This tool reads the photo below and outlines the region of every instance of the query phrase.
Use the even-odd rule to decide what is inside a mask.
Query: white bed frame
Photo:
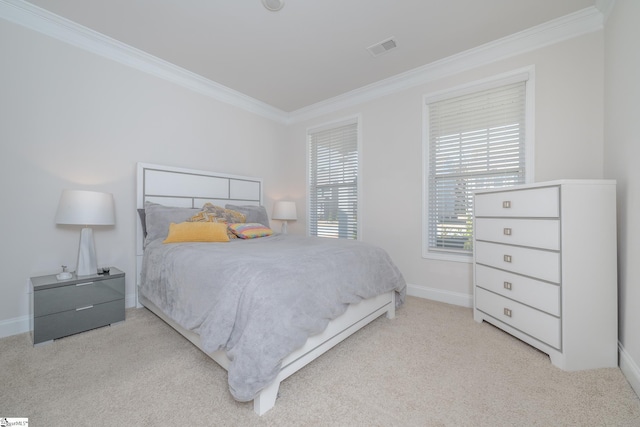
[[[142,163],[137,164],[137,208],[143,208],[145,200],[170,206],[189,207],[200,208],[204,203],[209,202],[223,206],[227,203],[247,205],[263,205],[263,179]],[[323,332],[309,338],[304,346],[294,352],[284,359],[279,373],[273,382],[262,390],[254,400],[254,411],[261,416],[274,406],[278,393],[279,383],[378,317],[384,314],[391,319],[395,317],[395,292],[391,291],[373,298],[351,305],[343,315],[330,322]],[[200,336],[183,328],[163,313],[158,307],[136,292],[136,302],[138,307],[144,306],[166,322],[202,350]],[[136,290],[140,283],[140,276],[143,254],[143,233],[140,221],[136,221],[137,225],[137,246],[136,255],[137,275]],[[229,365],[229,360],[222,349],[208,355],[226,370]]]

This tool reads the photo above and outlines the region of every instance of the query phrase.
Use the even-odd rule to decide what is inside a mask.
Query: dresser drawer
[[[540,281],[534,279],[481,265],[476,265],[475,272],[475,285],[493,292],[556,316],[560,316],[560,286]]]
[[[508,325],[525,333],[557,349],[561,349],[561,330],[560,319],[532,308],[490,292],[481,288],[476,288],[475,301],[477,309]]]
[[[559,187],[549,187],[519,190],[515,191],[504,191],[493,193],[486,193],[476,194],[474,200],[474,210],[475,216],[506,217],[541,217],[554,218],[559,217]]]
[[[125,304],[124,299],[113,301],[92,306],[94,307],[77,310],[76,309],[34,318],[34,322],[33,339],[35,344],[63,337],[125,320]]]
[[[560,255],[558,252],[519,247],[500,244],[477,241],[474,250],[476,263],[482,264],[520,274],[556,283],[560,283]]]
[[[544,249],[556,250],[560,250],[560,221],[551,219],[521,219],[499,218],[477,218],[475,223],[476,235],[476,239],[500,243],[505,243],[515,245],[527,246]]]
[[[34,291],[34,316],[38,317],[103,303],[123,299],[125,292],[125,277],[119,277],[110,279],[87,282]]]

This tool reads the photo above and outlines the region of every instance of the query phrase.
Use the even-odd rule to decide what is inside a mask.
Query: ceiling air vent
[[[368,47],[367,49],[371,54],[372,56],[376,57],[389,51],[397,47],[396,42],[394,38],[390,38],[383,41]]]

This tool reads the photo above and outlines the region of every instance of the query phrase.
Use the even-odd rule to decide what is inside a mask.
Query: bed
[[[137,205],[140,216],[137,232],[137,305],[152,311],[228,371],[229,391],[239,401],[253,400],[254,411],[260,416],[273,407],[282,381],[379,316],[394,318],[396,308],[404,301],[406,286],[400,272],[382,249],[358,241],[296,236],[271,232],[263,202],[263,179],[141,163],[137,168]],[[194,242],[165,243],[168,222],[177,223],[201,215],[206,204],[236,209],[246,215],[246,220],[265,232],[258,238],[243,239],[239,238],[210,243]],[[225,226],[225,232],[235,237]]]

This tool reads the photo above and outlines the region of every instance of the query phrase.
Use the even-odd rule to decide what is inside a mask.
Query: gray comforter
[[[394,289],[397,293],[396,305],[403,304],[406,286],[403,277],[386,252],[379,248],[359,241],[279,235],[249,240],[233,240],[228,243],[194,243],[162,244],[161,239],[150,242],[145,249],[140,292],[184,328],[199,333],[204,351],[225,350],[230,360],[228,379],[231,393],[239,401],[250,401],[277,376],[282,359],[304,344],[308,337],[323,331],[330,320],[344,313],[348,305]]]

